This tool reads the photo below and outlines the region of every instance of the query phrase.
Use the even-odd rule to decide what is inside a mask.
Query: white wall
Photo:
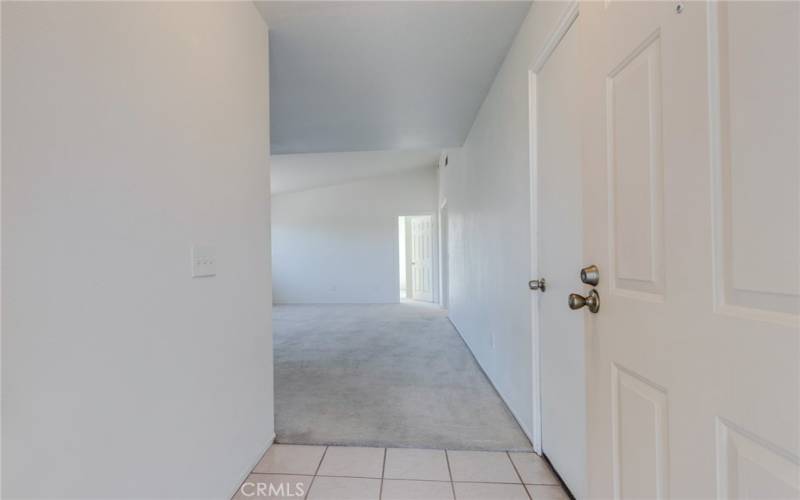
[[[303,191],[279,194],[273,197],[272,223],[273,289],[275,303],[397,303],[399,296],[398,215],[435,214],[437,205],[437,180],[435,168],[428,167],[407,172]]]
[[[450,165],[440,172],[441,197],[446,198],[448,205],[450,244],[449,315],[480,363],[530,437],[532,426],[532,376],[530,292],[526,284],[530,278],[530,200],[528,106],[528,68],[569,4],[560,2],[534,2],[481,108],[464,146],[450,153]]]
[[[2,391],[3,497],[193,497],[228,498],[273,437],[273,413],[269,247],[269,163],[267,29],[252,3],[46,3],[3,3],[2,8],[2,256]],[[216,245],[217,277],[190,279],[190,246],[194,243]]]

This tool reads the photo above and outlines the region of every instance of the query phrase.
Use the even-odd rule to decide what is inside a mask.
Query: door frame
[[[571,0],[567,6],[558,23],[548,36],[543,48],[538,52],[528,70],[529,128],[530,220],[530,257],[531,279],[538,279],[540,270],[538,263],[540,250],[538,237],[539,225],[538,192],[539,188],[538,141],[538,111],[537,102],[538,88],[537,83],[538,75],[557,47],[579,16],[579,4],[577,0]],[[542,455],[542,420],[541,381],[541,341],[539,305],[538,294],[530,293],[530,300],[532,363],[532,420],[531,439],[535,453]]]

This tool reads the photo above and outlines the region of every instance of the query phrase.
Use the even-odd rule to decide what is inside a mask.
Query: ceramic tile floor
[[[532,453],[463,451],[392,448],[290,445],[273,444],[234,496],[234,500],[267,498],[271,499],[350,500],[564,500],[569,498],[544,460]]]

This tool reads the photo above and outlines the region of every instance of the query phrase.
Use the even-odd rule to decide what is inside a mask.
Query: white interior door
[[[410,217],[411,233],[411,255],[412,277],[412,297],[416,300],[433,302],[433,263],[432,216],[426,215]]]
[[[586,257],[600,267],[600,312],[575,312],[587,318],[589,496],[608,498],[797,498],[800,493],[799,441],[800,265],[800,178],[798,72],[800,61],[800,3],[609,2],[581,3],[584,98],[584,240]]]
[[[579,271],[583,267],[581,173],[580,81],[577,24],[575,19],[553,35],[557,44],[549,54],[544,54],[531,76],[531,92],[534,141],[536,154],[533,181],[537,244],[534,267],[545,281],[545,290],[538,293],[538,332],[540,355],[541,426],[542,450],[574,495],[579,498],[583,496],[585,483],[585,445],[586,433],[584,332],[583,317],[568,309],[566,297],[580,284]]]

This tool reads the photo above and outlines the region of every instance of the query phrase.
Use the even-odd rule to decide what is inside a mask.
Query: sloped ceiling
[[[530,2],[499,1],[481,2],[378,1],[374,2],[255,2],[270,28],[271,137],[273,154],[390,150],[416,150],[460,146],[465,139],[481,104],[512,41],[530,6]]]
[[[272,157],[271,174],[271,193],[276,194],[298,191],[344,183],[372,177],[390,175],[404,171],[425,168],[434,168],[438,163],[440,153],[436,151],[370,151],[362,152],[300,154],[277,155]]]

